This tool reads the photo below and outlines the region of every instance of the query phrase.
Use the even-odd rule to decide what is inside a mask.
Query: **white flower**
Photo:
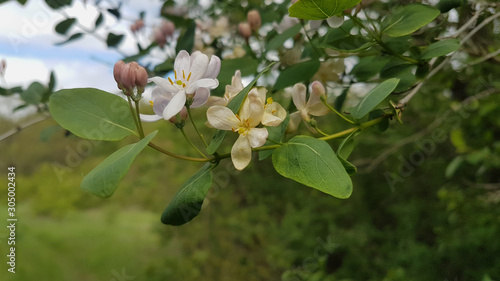
[[[149,79],[158,86],[161,87],[164,95],[171,95],[172,97],[161,113],[164,119],[168,120],[180,112],[185,105],[188,98],[192,99],[191,107],[195,107],[203,105],[208,99],[210,94],[209,90],[217,87],[219,83],[216,78],[220,71],[221,61],[217,56],[212,56],[209,62],[208,56],[197,51],[190,56],[185,50],[179,52],[175,60],[174,67],[174,81],[168,76],[168,80],[161,77],[154,77]],[[157,102],[154,98],[153,104]]]
[[[318,81],[311,83],[312,89],[306,104],[306,87],[304,84],[300,83],[295,84],[292,91],[292,97],[293,101],[298,111],[290,114],[290,119],[288,127],[286,132],[292,132],[296,130],[302,118],[306,122],[310,120],[310,115],[317,116],[321,116],[325,115],[329,113],[329,109],[321,102],[320,96],[326,94],[323,85]],[[308,127],[310,129],[314,129],[309,127]],[[316,130],[311,130],[314,132]]]
[[[263,88],[258,89],[254,88],[248,94],[237,116],[229,108],[222,106],[212,106],[207,111],[207,118],[209,123],[215,128],[221,130],[229,130],[239,133],[239,137],[233,146],[231,152],[231,159],[236,169],[241,170],[248,166],[251,160],[252,149],[264,145],[268,136],[268,132],[266,128],[256,128],[261,123],[265,126],[277,126],[286,118],[286,111],[277,103],[272,101],[272,98],[267,99],[267,104],[265,104],[266,98],[265,98],[267,90]]]
[[[341,26],[342,25],[344,21],[344,17],[343,16],[337,17],[338,16],[333,16],[326,19],[326,20],[328,24],[331,28],[337,28]],[[310,28],[314,30],[318,29],[321,26],[322,20],[312,20],[308,23],[310,23]]]
[[[223,97],[211,96],[207,102],[208,106],[219,105],[226,106],[244,87],[242,83],[241,74],[240,70],[237,70],[232,78],[232,80],[231,85],[226,85],[225,90],[224,96]]]
[[[287,30],[293,26],[299,23],[300,23],[299,19],[290,17],[291,16],[285,15],[284,14],[283,18],[279,24],[273,23],[274,27],[277,33],[280,34]]]

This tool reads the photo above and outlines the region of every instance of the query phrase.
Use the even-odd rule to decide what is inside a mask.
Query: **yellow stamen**
[[[270,97],[268,98],[267,99],[267,104],[272,104],[273,103],[273,99],[274,98]]]
[[[170,77],[168,77],[169,82],[173,85],[174,84]]]
[[[238,132],[239,134],[243,134],[245,132],[245,128],[241,127],[239,129],[238,127]]]
[[[273,110],[271,113],[273,114],[277,112],[277,110]]]
[[[185,74],[184,70],[182,70],[183,78],[184,80],[185,78]]]
[[[189,81],[192,73],[190,72],[188,76],[187,81]]]
[[[241,121],[241,119],[237,113],[236,115],[235,115],[238,120]]]
[[[177,74],[175,69],[174,72],[176,81],[177,79]]]
[[[184,89],[186,86],[186,84],[184,83],[182,85]]]
[[[176,83],[178,85],[182,85],[183,84],[181,80],[177,80]]]
[[[149,101],[151,106],[152,108],[153,106],[153,101]]]

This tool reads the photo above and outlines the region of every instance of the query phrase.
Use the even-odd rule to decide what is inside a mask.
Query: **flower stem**
[[[149,142],[148,145],[149,146],[158,151],[169,156],[180,159],[185,160],[197,162],[210,162],[215,160],[215,158],[198,158],[186,156],[181,155],[170,152],[166,150],[151,142]]]
[[[361,124],[360,125],[334,134],[319,138],[319,139],[327,141],[328,140],[339,138],[346,136],[355,131],[364,129],[365,128],[370,127],[374,125],[379,123],[385,119],[386,119],[393,115],[386,115],[366,122]]]
[[[192,141],[188,138],[185,132],[183,127],[179,127],[180,130],[186,140],[193,148],[195,150],[202,156],[206,158],[206,155],[196,147]]]
[[[208,147],[208,145],[205,140],[203,136],[199,131],[192,117],[191,110],[190,111],[190,106],[186,106],[189,118],[190,119],[193,126],[196,132],[205,146],[206,147]]]
[[[349,119],[343,115],[330,105],[327,103],[326,98],[323,98],[322,96],[321,100],[323,104],[327,107],[333,112],[346,121],[352,124],[355,124],[355,122]]]
[[[135,108],[136,112],[135,112],[137,120],[139,135],[140,133],[141,140],[145,136],[142,124],[140,117],[139,102],[138,100],[135,100]]]
[[[137,130],[139,133],[140,139],[143,139],[145,134],[141,131],[139,123],[137,119],[138,118],[137,115],[136,110],[134,110],[134,105],[133,107],[132,101],[130,97],[131,96],[127,96],[127,98],[129,105],[130,110],[136,126]],[[142,132],[142,134],[140,133]]]

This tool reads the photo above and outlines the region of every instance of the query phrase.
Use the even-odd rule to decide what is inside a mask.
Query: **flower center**
[[[233,126],[232,130],[233,132],[237,132],[241,135],[242,135],[246,136],[244,135],[248,134],[249,130],[251,129],[250,125],[250,121],[249,119],[243,120],[242,121],[238,115],[235,116],[240,120],[240,122],[239,127],[235,128]]]
[[[190,79],[192,73],[190,72],[189,72],[186,80],[186,76],[184,70],[182,70],[182,79],[179,77],[178,79],[178,75],[175,69],[174,71],[175,79],[175,83],[169,76],[168,78],[169,82],[173,85],[175,84],[184,88],[186,87],[186,83],[188,83]]]

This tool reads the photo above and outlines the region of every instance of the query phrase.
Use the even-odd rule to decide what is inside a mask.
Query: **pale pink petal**
[[[173,97],[165,108],[162,115],[165,120],[169,120],[180,112],[184,106],[186,101],[186,95],[184,91],[180,91]]]
[[[191,74],[189,82],[194,82],[204,77],[206,71],[209,63],[209,60],[207,56],[201,53],[199,54],[194,56],[191,63],[191,67],[190,67],[189,71]],[[189,73],[185,73],[187,79]]]
[[[292,133],[296,131],[302,119],[301,115],[299,111],[293,112],[295,113],[290,114],[290,117],[288,126],[286,130],[286,133]]]
[[[194,108],[197,107],[204,105],[207,101],[210,95],[210,93],[208,89],[204,88],[198,88],[198,89],[195,93],[193,102],[191,106],[192,107]]]
[[[240,125],[240,121],[230,109],[224,106],[211,106],[207,111],[207,119],[211,126],[217,129],[222,130],[237,130]]]
[[[327,19],[327,21],[328,25],[333,28],[337,28],[341,26],[342,25],[344,21],[344,17],[343,16],[337,17],[338,16],[333,16]]]
[[[176,93],[180,90],[179,89],[171,84],[168,80],[157,76],[158,77],[153,77],[149,79],[150,82],[154,82],[157,86],[159,86],[165,90],[169,92]]]
[[[261,121],[263,125],[268,126],[277,126],[282,123],[284,119],[285,119],[287,114],[285,109],[278,103],[277,102],[273,102],[273,103],[266,105],[264,114]]]
[[[141,121],[146,122],[155,122],[163,118],[162,116],[156,115],[152,115],[140,114],[140,117]]]
[[[216,96],[210,96],[206,103],[209,106],[219,105],[220,106],[226,106],[227,104],[226,100],[224,98]]]
[[[165,109],[170,102],[171,99],[164,96],[160,96],[156,98],[155,99],[153,102],[153,110],[157,115],[162,116]]]
[[[268,135],[268,130],[265,128],[252,128],[248,131],[247,136],[248,142],[252,148],[260,147],[260,146],[264,145],[267,139]]]
[[[204,77],[207,78],[217,78],[217,77],[219,74],[221,66],[221,61],[219,57],[212,55],[206,71]]]
[[[240,92],[244,87],[242,83],[241,74],[240,70],[236,70],[235,74],[232,78],[232,80],[231,85],[237,88],[240,88]]]
[[[292,91],[292,95],[293,101],[297,109],[300,109],[305,107],[306,101],[306,91],[307,89],[305,85],[301,83],[296,83],[298,84],[295,84]]]
[[[231,150],[231,157],[233,164],[237,170],[242,170],[246,167],[247,167],[251,160],[252,156],[252,152],[248,140],[246,136],[240,135],[239,137],[233,146]]]
[[[217,79],[205,78],[204,79],[200,79],[189,84],[189,85],[186,89],[186,93],[188,94],[192,94],[201,87],[201,88],[214,89],[219,85],[219,83]]]
[[[191,66],[191,61],[190,56],[188,52],[184,50],[181,50],[177,56],[174,63],[174,69],[177,73],[178,77],[176,78],[179,78],[179,75],[182,75],[182,70],[186,71],[190,71],[189,70]]]
[[[309,114],[315,116],[322,116],[328,114],[330,111],[324,104],[320,102],[321,103],[317,103],[312,106],[309,107],[308,105],[307,109]]]

